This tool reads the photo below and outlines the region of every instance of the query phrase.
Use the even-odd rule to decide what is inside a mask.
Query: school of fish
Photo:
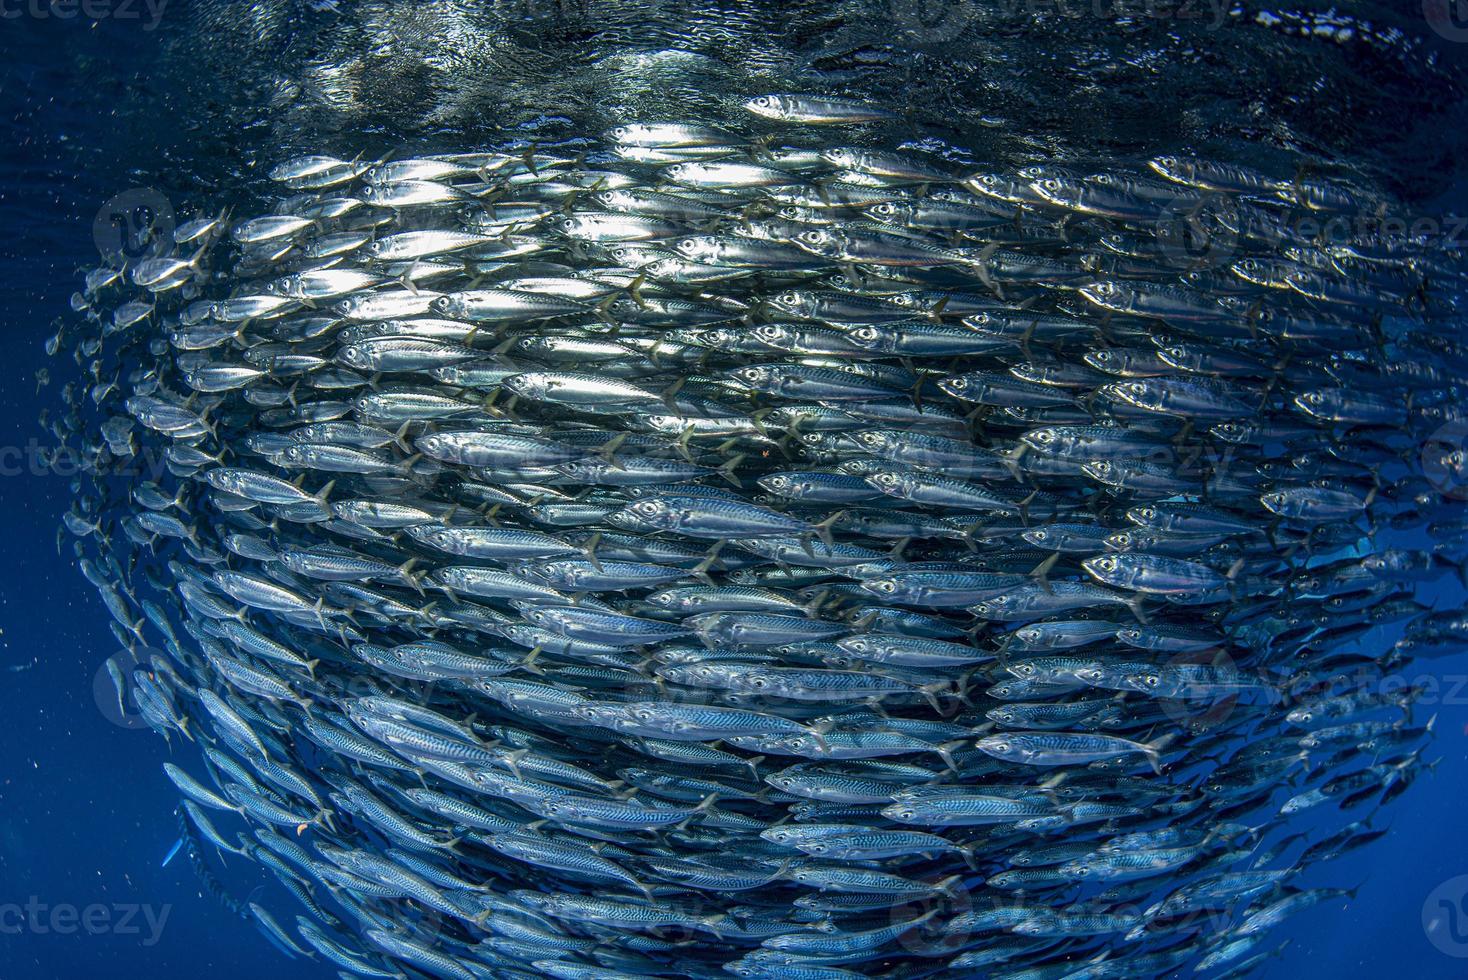
[[[1378,810],[1427,770],[1431,727],[1407,668],[1468,639],[1461,609],[1428,605],[1422,589],[1458,589],[1468,537],[1465,379],[1462,256],[1430,240],[1380,231],[1385,202],[1359,187],[1186,156],[976,174],[913,147],[866,145],[887,109],[842,98],[777,93],[749,100],[743,127],[631,121],[595,139],[376,160],[312,155],[279,162],[267,200],[209,211],[174,229],[167,249],[91,271],[52,347],[81,365],[52,432],[88,463],[64,525],[127,653],[108,661],[121,710],[198,749],[168,763],[190,858],[215,893],[283,950],[355,976],[474,978],[1080,978],[1246,975],[1280,947],[1276,926],[1351,889],[1297,886],[1299,873],[1383,835]],[[213,879],[211,849],[256,861],[270,887],[242,902]]]

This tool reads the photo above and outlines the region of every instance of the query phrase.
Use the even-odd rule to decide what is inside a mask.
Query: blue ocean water
[[[480,102],[424,104],[425,91],[405,70],[360,71],[352,84],[383,86],[353,112],[332,112],[347,81],[328,72],[291,74],[285,64],[328,63],[333,53],[311,48],[348,16],[389,35],[435,4],[173,3],[154,22],[143,5],[111,4],[109,17],[64,16],[46,4],[5,5],[0,25],[0,317],[6,333],[0,404],[0,482],[4,535],[0,593],[0,980],[96,975],[234,978],[330,976],[327,964],[287,959],[207,894],[182,856],[160,867],[176,836],[176,792],[159,767],[182,751],[119,715],[101,664],[117,650],[104,610],[55,530],[74,493],[66,466],[46,462],[38,411],[57,411],[56,391],[74,365],[41,349],[84,271],[97,262],[93,220],[115,194],[150,187],[182,205],[246,179],[290,150],[410,146],[413,133],[430,145],[465,138],[481,116],[521,104],[522,92],[475,93]],[[919,102],[928,86],[946,86],[948,104],[969,102],[985,127],[1035,126],[1031,153],[1071,146],[1099,119],[1093,146],[1153,153],[1198,142],[1235,147],[1248,136],[1352,161],[1430,214],[1468,206],[1462,170],[1463,44],[1451,31],[1430,31],[1421,6],[1331,8],[1336,28],[1356,35],[1298,49],[1236,14],[1214,38],[1229,58],[1216,72],[1186,77],[1160,72],[1145,85],[1124,68],[1146,59],[1124,44],[1097,78],[1115,78],[1116,91],[1098,96],[1088,85],[1041,84],[1010,47],[988,62],[983,83],[956,92],[972,75],[940,66],[958,53],[867,44],[863,62],[844,48],[824,52],[832,71],[851,71],[880,54]],[[1280,930],[1290,943],[1260,974],[1269,977],[1459,977],[1468,972],[1468,877],[1468,848],[1461,833],[1462,787],[1468,783],[1468,660],[1468,654],[1419,664],[1439,685],[1416,710],[1436,715],[1435,768],[1379,820],[1388,834],[1304,883],[1360,885],[1355,902],[1322,904]],[[565,23],[566,8],[539,16],[533,6],[502,11],[524,50],[561,50],[635,36],[642,19],[602,2]],[[1065,62],[1058,45],[1115,20],[1107,14],[1049,31],[1034,53]],[[732,4],[697,15],[722,25],[772,22],[770,9]],[[237,897],[246,897],[260,880],[230,857],[219,879]],[[674,105],[685,95],[652,79],[645,99]],[[805,43],[827,29],[818,10],[802,8]],[[785,68],[762,46],[751,68],[775,77]],[[1230,117],[1230,108],[1255,100],[1254,116]],[[675,26],[680,12],[665,3],[656,13]],[[1282,82],[1244,93],[1277,70]],[[549,68],[512,64],[541,80]],[[658,40],[676,47],[677,30],[670,26]],[[1457,590],[1445,586],[1442,602],[1461,602]],[[1210,104],[1208,85],[1228,88]],[[736,40],[720,62],[737,61]],[[1383,40],[1367,44],[1365,23]],[[568,80],[567,98],[586,97]],[[364,26],[358,44],[375,43]]]

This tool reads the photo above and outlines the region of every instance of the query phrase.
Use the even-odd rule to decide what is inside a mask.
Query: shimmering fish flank
[[[357,976],[624,978],[1129,977],[1245,973],[1277,946],[1269,931],[1296,913],[1352,893],[1294,884],[1299,873],[1379,837],[1369,818],[1419,774],[1433,723],[1412,714],[1421,689],[1395,683],[1412,661],[1462,644],[1468,620],[1417,597],[1463,576],[1468,462],[1446,433],[1467,431],[1460,254],[1356,221],[1349,240],[1321,241],[1295,219],[1386,213],[1370,190],[1174,155],[1086,170],[975,171],[913,147],[871,146],[867,129],[898,114],[854,99],[783,92],[748,99],[743,125],[634,119],[593,140],[375,160],[314,154],[278,162],[271,199],[182,224],[172,253],[91,273],[56,344],[88,366],[56,431],[91,463],[64,525],[134,664],[109,663],[120,706],[202,750],[169,763],[190,857],[221,897],[288,954],[315,956]],[[206,842],[251,859],[280,887],[240,903],[209,878]],[[1292,815],[1335,810],[1336,830],[1297,834]]]

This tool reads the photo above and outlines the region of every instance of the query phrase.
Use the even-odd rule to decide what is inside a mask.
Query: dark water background
[[[75,5],[5,0],[0,22],[0,570],[0,980],[109,976],[224,980],[332,976],[324,964],[287,960],[205,894],[184,859],[159,867],[175,836],[175,791],[160,771],[171,750],[149,732],[120,723],[101,665],[116,649],[104,610],[54,531],[72,495],[68,474],[36,462],[47,437],[35,421],[77,369],[68,355],[49,360],[41,349],[83,270],[98,262],[92,221],[114,195],[148,188],[184,219],[260,185],[270,165],[292,152],[379,153],[467,148],[509,130],[547,140],[598,130],[626,117],[739,119],[738,100],[767,91],[823,89],[875,98],[905,114],[875,140],[918,142],[957,161],[996,167],[1061,160],[1101,164],[1186,149],[1283,173],[1325,173],[1393,196],[1407,215],[1468,210],[1468,34],[1444,4],[1323,4],[1285,8],[1136,0],[840,4],[531,3],[167,2],[157,19],[140,0],[91,0],[89,19]],[[1423,664],[1447,680],[1420,710],[1438,713],[1437,768],[1391,810],[1386,838],[1300,883],[1362,885],[1357,903],[1321,905],[1278,932],[1292,943],[1263,969],[1265,977],[1463,977],[1468,962],[1468,882],[1433,891],[1468,869],[1463,805],[1468,764],[1468,656]],[[262,880],[233,858],[220,878],[241,899]],[[1440,923],[1430,936],[1423,924],[1425,903]]]

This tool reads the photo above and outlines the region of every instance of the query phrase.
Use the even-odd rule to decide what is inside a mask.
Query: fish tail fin
[[[942,744],[934,747],[933,751],[937,753],[944,761],[948,768],[956,772],[958,768],[951,752],[964,744],[964,740],[956,740],[951,742]]]
[[[610,439],[596,450],[598,454],[610,462],[617,451],[626,441],[631,433],[626,432],[622,432]]]
[[[1054,589],[1049,579],[1049,574],[1061,557],[1061,553],[1057,551],[1053,553],[1033,569],[1029,574],[1047,594],[1054,595]]]
[[[598,572],[602,571],[602,567],[599,560],[596,556],[596,548],[600,544],[602,537],[602,532],[598,531],[592,534],[587,540],[582,549],[585,553],[589,561]]]
[[[1161,754],[1178,736],[1178,732],[1168,732],[1151,741],[1142,744],[1141,747],[1155,773],[1160,775],[1162,766],[1161,759]]]
[[[820,610],[830,596],[829,590],[822,589],[813,598],[802,607],[802,610],[808,618],[814,619],[819,618]]]
[[[814,526],[817,535],[829,549],[834,546],[832,531],[833,525],[846,514],[845,509],[834,513]]]
[[[336,481],[332,480],[325,485],[320,492],[314,495],[313,499],[323,512],[330,512],[329,503],[329,497]]]
[[[743,485],[735,474],[740,465],[746,458],[746,454],[739,453],[717,468],[717,472],[737,489]]]
[[[1137,593],[1125,601],[1125,603],[1131,611],[1136,619],[1143,625],[1147,625],[1149,621],[1145,613],[1144,599],[1142,593]]]

